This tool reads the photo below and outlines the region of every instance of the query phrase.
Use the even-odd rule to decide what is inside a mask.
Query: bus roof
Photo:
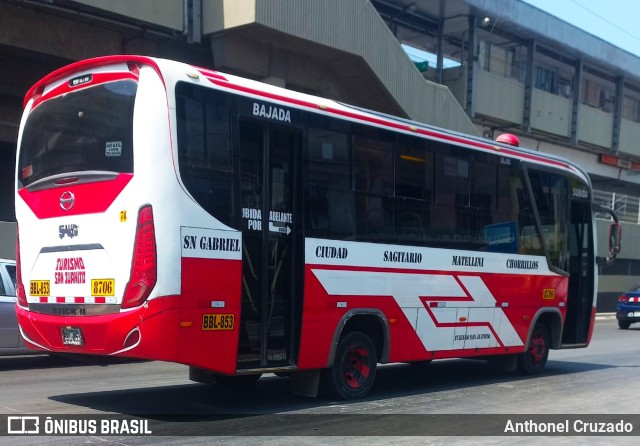
[[[502,143],[476,136],[441,128],[325,98],[319,97],[232,75],[180,62],[139,55],[111,55],[88,59],[76,62],[61,68],[44,77],[29,89],[24,100],[25,107],[30,99],[41,94],[46,85],[77,72],[86,70],[92,67],[102,66],[117,63],[129,63],[152,66],[164,81],[163,70],[169,69],[170,65],[186,67],[188,72],[195,70],[217,87],[245,95],[255,96],[268,100],[281,102],[290,106],[313,110],[317,112],[388,128],[407,133],[467,146],[481,151],[498,153],[503,156],[507,156],[563,169],[577,174],[590,184],[590,179],[587,173],[580,167],[567,159],[547,153],[543,155],[535,151]]]

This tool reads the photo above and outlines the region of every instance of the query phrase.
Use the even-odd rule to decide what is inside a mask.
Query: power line
[[[635,40],[640,42],[640,37],[637,36],[627,31],[616,24],[607,19],[584,5],[580,3],[576,0],[571,0],[573,3],[582,8],[591,14],[599,18],[610,25],[617,29],[621,32],[634,39]]]

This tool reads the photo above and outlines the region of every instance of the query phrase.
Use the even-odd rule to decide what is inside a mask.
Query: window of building
[[[484,70],[498,75],[519,80],[523,71],[521,68],[521,46],[508,48],[488,42],[484,40],[480,40],[478,50],[478,59],[479,67]]]
[[[584,79],[582,83],[582,103],[591,107],[597,108],[610,113],[614,110],[615,96],[613,88],[591,79]]]
[[[534,83],[534,87],[540,90],[550,93],[554,94],[558,94],[558,75],[556,69],[542,66],[535,66]]]
[[[636,122],[640,122],[640,99],[626,95],[625,94],[623,101],[623,113],[622,117],[625,119]]]
[[[557,94],[563,97],[568,98],[572,97],[573,91],[573,82],[572,78],[567,77],[559,76],[558,87],[558,92]]]

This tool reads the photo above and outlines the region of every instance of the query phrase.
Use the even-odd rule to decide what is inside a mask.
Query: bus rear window
[[[29,115],[24,130],[20,150],[18,170],[18,187],[25,187],[41,179],[53,176],[90,171],[125,173],[133,173],[132,126],[133,112],[137,83],[130,80],[123,80],[98,85],[54,98],[40,104]]]

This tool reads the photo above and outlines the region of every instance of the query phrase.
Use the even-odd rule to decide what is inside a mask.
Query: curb
[[[615,319],[616,317],[616,313],[612,312],[613,313],[597,313],[596,316],[596,320],[600,320]]]

